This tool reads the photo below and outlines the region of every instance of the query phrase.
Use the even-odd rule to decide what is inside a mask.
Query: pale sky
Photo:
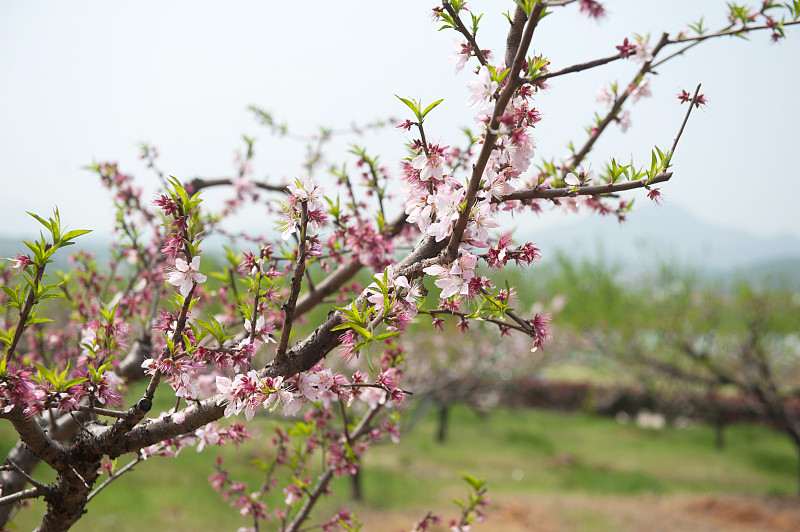
[[[250,104],[264,108],[302,134],[320,125],[340,127],[391,116],[406,119],[405,108],[393,94],[430,101],[445,99],[425,123],[429,138],[447,145],[461,145],[460,125],[472,125],[473,111],[466,108],[468,71],[456,75],[448,59],[456,33],[438,30],[428,15],[435,2],[275,2],[51,1],[0,3],[0,234],[30,237],[36,226],[23,212],[49,213],[56,204],[70,228],[88,228],[105,237],[111,227],[114,212],[95,176],[81,168],[95,161],[119,161],[122,172],[134,174],[147,191],[156,189],[156,179],[138,159],[137,143],[144,141],[159,147],[163,171],[180,178],[231,176],[242,133],[257,137],[253,177],[284,181],[302,175],[302,145],[270,136],[245,108]],[[662,188],[667,200],[688,209],[705,221],[744,229],[759,235],[800,235],[800,210],[795,192],[800,176],[794,160],[798,151],[800,26],[787,27],[788,40],[772,45],[767,32],[753,34],[749,42],[729,37],[704,44],[662,67],[651,84],[653,96],[631,107],[633,127],[624,136],[613,126],[588,159],[600,171],[610,156],[647,162],[653,144],[668,149],[685,113],[674,94],[701,84],[711,105],[693,115],[673,161],[675,177]],[[676,32],[704,14],[707,27],[718,28],[725,23],[725,1],[613,1],[604,2],[610,15],[599,23],[577,14],[577,6],[558,9],[538,27],[532,49],[549,57],[552,70],[615,53],[614,46],[636,34]],[[564,157],[569,139],[580,145],[586,138],[583,128],[604,107],[593,100],[598,85],[605,80],[628,84],[636,68],[632,62],[619,62],[611,66],[552,80],[550,89],[535,99],[544,119],[534,132],[538,157]],[[343,140],[329,155],[333,162],[354,162],[344,151],[353,140],[380,157],[396,175],[405,137],[391,129],[380,135]],[[470,2],[476,12],[485,12],[477,42],[502,56],[507,24],[497,7],[513,10],[513,2]],[[272,224],[253,213],[235,223],[240,226]],[[548,227],[570,218],[560,215],[531,221]]]

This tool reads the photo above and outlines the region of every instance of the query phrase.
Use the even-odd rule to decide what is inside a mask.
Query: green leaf
[[[422,118],[423,118],[432,110],[437,106],[443,101],[443,99],[437,100],[439,101],[434,102],[425,108],[425,109],[422,113]]]
[[[351,328],[357,332],[364,338],[367,340],[371,340],[372,338],[372,334],[365,328],[359,325],[353,323],[349,323],[350,327]]]
[[[26,322],[26,326],[34,325],[34,324],[51,322],[54,320],[47,318],[39,318],[31,316],[30,315]]]
[[[389,332],[383,333],[373,337],[373,341],[381,341],[392,337],[401,334],[401,331],[391,331]]]
[[[419,121],[421,118],[420,113],[420,109],[418,104],[412,100],[407,99],[399,96],[395,94],[396,97],[409,107],[417,118]]]
[[[75,230],[67,232],[65,235],[62,236],[62,241],[71,240],[83,235],[90,233],[93,230]]]
[[[479,491],[481,489],[485,486],[485,481],[477,479],[465,473],[461,473],[461,475],[464,479],[475,491]]]

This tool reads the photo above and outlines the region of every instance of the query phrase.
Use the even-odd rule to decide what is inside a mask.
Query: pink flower
[[[458,40],[453,40],[454,52],[448,58],[448,60],[456,64],[455,69],[455,73],[460,72],[466,64],[472,53],[472,49],[471,45],[467,43],[463,43]]]
[[[302,201],[314,202],[319,200],[324,193],[324,187],[316,184],[310,176],[296,179],[294,184],[288,185],[289,191],[294,199]]]
[[[601,4],[594,0],[581,0],[580,13],[587,12],[591,18],[599,19],[605,15],[605,11]]]
[[[648,62],[653,60],[652,50],[653,48],[649,43],[649,35],[642,37],[637,37],[638,45],[636,51],[636,60],[637,64],[641,66]]]
[[[420,180],[427,181],[432,178],[437,181],[441,181],[443,178],[443,170],[440,157],[437,152],[431,152],[430,157],[429,157],[423,152],[416,156],[411,162],[413,168],[420,171]]]
[[[17,254],[14,258],[4,260],[9,260],[12,264],[12,267],[18,269],[24,269],[30,266],[35,264],[28,255]]]
[[[616,119],[619,124],[621,129],[623,133],[627,132],[627,131],[631,125],[630,113],[627,109]]]
[[[637,45],[629,42],[627,36],[624,40],[622,45],[615,47],[619,50],[621,58],[626,58],[636,51]]]
[[[607,85],[604,83],[599,85],[596,91],[595,96],[595,100],[599,103],[605,103],[610,106],[613,104],[615,97],[614,92],[610,91]]]
[[[167,274],[166,281],[171,284],[178,287],[180,292],[183,297],[187,297],[192,289],[195,283],[199,284],[205,282],[207,277],[199,272],[200,255],[193,257],[190,265],[184,260],[180,258],[176,259],[175,264],[175,269]]]
[[[660,191],[660,189],[656,188],[651,188],[647,194],[647,197],[650,199],[658,206],[662,205],[664,200],[664,195]]]
[[[263,316],[259,316],[256,322],[255,332],[253,337],[256,344],[265,343],[267,344],[271,342],[275,343],[277,341],[270,334],[275,331],[275,325],[271,322],[266,324]],[[249,338],[253,331],[251,320],[245,320],[244,327],[248,335],[243,341],[243,343],[249,343]]]
[[[644,78],[635,87],[631,89],[631,94],[632,102],[635,103],[642,97],[648,97],[652,96],[649,85],[649,78]]]

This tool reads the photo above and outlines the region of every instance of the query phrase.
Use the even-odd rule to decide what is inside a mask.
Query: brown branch
[[[668,181],[674,175],[670,172],[661,172],[653,178],[642,178],[621,183],[598,185],[575,187],[565,187],[546,189],[540,189],[536,188],[532,189],[521,190],[508,194],[497,200],[493,200],[493,202],[502,202],[514,200],[537,199],[551,199],[567,197],[594,195],[603,195],[623,191],[646,187],[650,185]]]
[[[6,496],[0,497],[0,507],[8,505],[12,505],[26,499],[40,497],[43,493],[40,488],[34,487],[13,493]]]
[[[201,189],[224,185],[231,185],[233,181],[229,178],[218,178],[208,179],[197,177],[188,182],[194,193]],[[286,185],[272,185],[267,183],[254,181],[253,186],[263,190],[288,194],[288,190]]]
[[[19,406],[15,406],[10,412],[1,414],[0,418],[8,419],[13,425],[20,439],[32,453],[56,470],[63,469],[68,448],[61,443],[52,439],[42,426],[31,417],[27,416]]]
[[[520,44],[523,31],[527,17],[523,8],[518,4],[515,10],[514,14],[506,41],[506,50],[504,64],[508,65],[513,63],[513,61]]]
[[[30,474],[41,459],[32,452],[21,439],[8,453],[7,458],[12,460],[23,470]],[[66,414],[57,419],[55,424],[50,424],[47,420],[43,429],[51,438],[57,441],[63,441],[69,439],[77,429],[77,425],[73,419]],[[0,475],[0,484],[5,495],[10,497],[14,493],[22,491],[25,486],[25,479],[13,472],[3,471]],[[4,528],[12,513],[13,505],[0,506],[0,529]],[[87,416],[83,412],[77,416]]]
[[[604,58],[594,60],[579,64],[576,64],[558,71],[552,72],[548,72],[536,77],[535,79],[520,78],[520,82],[529,82],[533,83],[568,74],[578,72],[606,64],[622,58],[622,54],[618,52],[618,54]]]

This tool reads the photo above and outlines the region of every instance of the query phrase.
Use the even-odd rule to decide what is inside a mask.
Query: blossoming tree
[[[548,334],[548,315],[523,316],[514,311],[507,287],[496,287],[488,274],[514,263],[530,268],[541,254],[532,242],[515,242],[501,222],[501,213],[537,213],[546,208],[583,209],[624,219],[631,202],[619,194],[639,189],[656,203],[663,198],[659,187],[673,178],[672,160],[691,111],[707,102],[698,89],[677,95],[685,110],[671,145],[653,148],[646,165],[620,164],[612,158],[598,175],[583,168],[598,137],[615,124],[625,129],[631,120],[627,105],[651,94],[648,80],[657,66],[712,38],[764,30],[777,40],[800,18],[800,3],[764,2],[757,10],[729,3],[730,17],[714,33],[700,24],[656,38],[621,36],[617,48],[584,63],[553,68],[545,56],[530,53],[536,30],[547,14],[574,9],[596,19],[605,15],[603,5],[593,0],[520,1],[506,15],[509,29],[504,53],[491,52],[478,33],[481,18],[461,0],[446,0],[432,11],[441,28],[457,34],[456,69],[473,69],[468,107],[474,109],[478,129],[463,146],[432,144],[424,120],[439,105],[400,97],[409,117],[398,127],[409,135],[410,156],[401,162],[398,177],[361,147],[352,149],[359,172],[336,171],[333,185],[304,175],[285,184],[259,182],[249,175],[254,143],[249,138],[233,178],[179,180],[160,171],[155,149],[143,145],[142,154],[164,185],[154,201],[112,162],[92,166],[114,198],[119,238],[109,270],[100,270],[89,256],[79,253],[69,274],[48,274],[51,259],[86,231],[65,231],[57,211],[49,219],[35,215],[44,231],[1,271],[4,312],[0,334],[5,351],[0,362],[0,415],[20,437],[2,465],[1,524],[6,523],[16,505],[30,498],[43,498],[47,504],[38,531],[68,530],[83,514],[91,499],[142,460],[155,455],[174,456],[182,447],[238,444],[248,437],[245,423],[219,424],[220,420],[243,414],[246,421],[265,410],[300,417],[295,430],[276,429],[273,456],[260,487],[250,489],[235,481],[220,462],[210,482],[256,529],[268,518],[274,530],[306,530],[314,506],[336,476],[354,474],[371,441],[400,436],[396,416],[382,413],[404,401],[403,364],[415,361],[394,342],[415,321],[440,329],[445,319],[488,321],[500,331],[526,335],[540,348]],[[607,107],[588,128],[588,137],[563,160],[545,159],[533,166],[535,128],[541,117],[534,101],[550,80],[617,61],[632,61],[630,82],[602,87],[597,96]],[[251,240],[240,254],[230,252],[221,272],[204,271],[203,238],[223,231],[225,218],[249,201],[263,205],[278,224],[278,238],[266,234]],[[471,492],[450,526],[464,531],[480,516],[485,485],[467,476]],[[203,208],[204,189],[228,186],[234,195],[219,213]],[[356,517],[343,510],[333,517],[316,520],[323,530],[358,527]],[[337,371],[325,366],[327,355],[335,350],[359,369]],[[153,412],[154,398],[172,394],[174,406],[164,413]],[[36,479],[34,468],[39,462],[56,473],[50,484]],[[282,488],[284,504],[267,508],[264,496]],[[126,385],[144,379],[139,396],[122,398]],[[441,293],[431,298],[419,280],[429,275]],[[298,319],[314,315],[319,319],[299,335]],[[397,194],[401,183],[402,212],[393,212],[389,199]],[[312,479],[306,465],[321,459],[322,473]],[[429,513],[413,529],[422,531],[439,518]],[[362,270],[373,274],[364,287],[355,279]],[[319,159],[312,148],[308,162],[309,174]],[[256,112],[268,126],[276,127],[268,113]],[[129,457],[127,464],[118,468],[116,458]],[[355,193],[359,179],[367,194]]]

